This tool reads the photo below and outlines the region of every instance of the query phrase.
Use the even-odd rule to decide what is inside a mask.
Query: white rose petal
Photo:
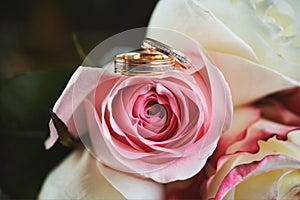
[[[124,174],[108,168],[97,162],[91,154],[84,150],[75,150],[59,165],[50,173],[44,182],[39,195],[39,199],[119,199],[163,199],[163,194],[164,185],[149,180],[138,178],[129,174]]]
[[[76,150],[70,155],[59,165],[50,173],[44,182],[41,190],[39,195],[39,199],[124,199],[124,197],[102,176],[97,167],[95,159],[86,151],[82,151]]]
[[[300,1],[294,0],[285,1],[281,0],[276,1],[212,0],[161,0],[156,7],[149,23],[149,27],[156,27],[165,28],[178,31],[196,39],[206,50],[236,55],[266,66],[300,82],[300,14],[296,9],[300,7]]]
[[[260,63],[282,73],[299,81],[300,77],[300,15],[297,9],[300,7],[300,1],[296,0],[261,1],[241,0],[232,1],[228,0],[195,0],[195,2],[199,2],[209,10],[231,30],[236,34],[252,48]]]

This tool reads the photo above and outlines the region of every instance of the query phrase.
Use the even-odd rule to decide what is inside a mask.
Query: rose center
[[[147,111],[146,111],[148,116],[150,117],[154,117],[156,116],[160,118],[163,118],[165,116],[166,112],[166,111],[163,105],[160,104],[156,102],[152,101],[151,101],[147,104],[146,108],[147,106]]]
[[[168,113],[166,109],[164,104],[160,104],[159,102],[155,101],[150,101],[146,104],[145,108],[144,113],[143,127],[147,129],[154,133],[159,133],[165,129],[167,124],[168,117]]]

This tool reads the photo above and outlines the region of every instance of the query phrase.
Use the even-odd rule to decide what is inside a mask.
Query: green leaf
[[[50,119],[49,108],[52,108],[55,102],[58,98],[66,85],[70,77],[73,70],[66,68],[49,68],[47,69],[30,71],[20,75],[8,81],[4,84],[0,86],[0,124],[1,128],[0,137],[0,187],[5,195],[9,198],[35,199],[43,181],[51,169],[55,166],[69,153],[71,149],[63,147],[59,142],[50,150],[46,151],[44,147],[44,142],[49,134],[48,124]]]
[[[1,111],[0,122],[2,129],[17,130],[44,130],[48,123],[49,119],[49,108],[51,108],[62,91],[70,77],[72,70],[65,68],[50,68],[48,69],[31,71],[18,76],[5,83],[0,89],[0,107]]]

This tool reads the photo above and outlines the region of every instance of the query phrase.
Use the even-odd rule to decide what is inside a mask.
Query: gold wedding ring
[[[135,52],[120,54],[115,57],[115,72],[120,74],[123,75],[134,76],[138,75],[143,76],[151,76],[160,75],[167,71],[175,67],[175,61],[171,58],[165,55],[158,52],[156,52],[138,51],[140,52]]]
[[[122,75],[133,76],[153,76],[160,75],[164,73],[169,70],[180,69],[178,70],[185,69],[189,69],[192,65],[188,59],[183,53],[168,46],[156,40],[149,38],[145,38],[140,46],[145,50],[141,50],[134,52],[119,54],[115,57],[115,73],[118,73]]]

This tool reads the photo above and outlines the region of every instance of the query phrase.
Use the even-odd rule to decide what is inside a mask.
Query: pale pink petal
[[[216,143],[206,144],[205,138],[201,140],[194,144],[193,144],[189,150],[185,152],[186,156],[182,156],[182,157],[174,160],[162,168],[158,170],[143,174],[144,176],[149,177],[161,183],[167,183],[178,180],[185,180],[195,175],[202,169],[206,162],[208,158],[213,152],[217,145],[217,141],[214,142]]]
[[[203,79],[207,79],[207,83],[210,87],[210,92],[211,104],[212,110],[210,110],[211,113],[210,130],[208,130],[207,135],[208,135],[207,142],[212,142],[215,138],[219,136],[219,134],[227,130],[231,126],[233,109],[231,91],[223,75],[219,69],[214,65],[212,63],[202,50],[201,50],[196,42],[192,40],[193,41],[188,41],[189,46],[182,50],[187,56],[192,58],[197,57],[201,58],[205,65],[205,70],[203,69],[198,71]],[[195,64],[195,68],[202,64],[197,62],[197,58],[196,60],[191,59]],[[218,130],[216,129],[221,128]]]
[[[98,84],[99,78],[103,74],[104,70],[99,68],[83,67],[79,67],[72,76],[63,92],[55,104],[53,110],[58,116],[67,126],[70,132],[74,134],[74,136],[78,137],[78,132],[74,123],[73,114],[76,112],[81,112],[81,104],[84,99],[96,88]],[[54,127],[52,119],[49,124],[50,130],[50,137],[46,140],[45,145],[47,149],[54,145],[58,137],[56,130]],[[81,123],[83,127],[85,120],[80,120],[79,118],[78,123]],[[76,99],[73,92],[76,88]],[[84,113],[77,113],[78,116],[82,116]]]
[[[246,135],[248,127],[255,123],[260,117],[260,113],[258,109],[254,107],[250,106],[246,106],[248,107],[243,107],[235,109],[234,111],[232,124],[231,128],[222,135],[219,141],[217,148],[214,153],[213,157],[210,158],[210,163],[211,161],[214,166],[220,156],[226,154],[228,150],[227,150],[229,146],[238,141],[242,140]]]
[[[85,103],[86,112],[84,117],[86,117],[88,129],[92,130],[89,134],[92,145],[91,147],[88,147],[88,149],[91,149],[91,153],[95,156],[98,161],[103,162],[110,165],[111,167],[128,172],[132,172],[130,169],[125,166],[117,159],[119,157],[114,156],[113,152],[110,151],[109,147],[110,143],[107,143],[107,139],[104,138],[100,128],[102,125],[99,120],[98,114],[95,109],[92,103],[91,102],[86,100],[84,103]]]

